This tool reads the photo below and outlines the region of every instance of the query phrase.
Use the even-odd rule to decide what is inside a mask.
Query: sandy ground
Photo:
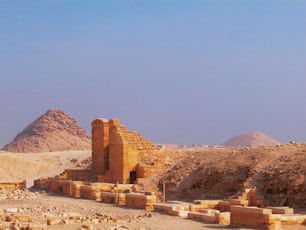
[[[35,200],[4,200],[0,201],[0,209],[13,208],[32,208],[40,210],[54,209],[56,207],[57,213],[77,213],[85,217],[98,213],[102,215],[117,217],[121,220],[117,223],[110,223],[94,224],[94,229],[112,229],[112,227],[126,227],[126,229],[141,229],[152,230],[154,229],[167,230],[171,228],[176,229],[228,229],[222,226],[205,224],[199,222],[180,218],[162,214],[155,212],[149,212],[144,210],[121,207],[94,201],[52,195],[45,193],[39,193]],[[63,229],[79,229],[81,225],[75,224],[71,225],[53,225],[48,228],[50,229],[58,230]],[[39,219],[35,220],[39,223]]]
[[[2,151],[0,151],[0,181],[16,181],[27,180],[27,187],[31,187],[33,184],[33,180],[39,178],[52,177],[61,173],[66,169],[73,168],[77,168],[83,166],[82,162],[88,159],[91,155],[91,151],[73,151],[55,152],[33,153],[13,153]]]

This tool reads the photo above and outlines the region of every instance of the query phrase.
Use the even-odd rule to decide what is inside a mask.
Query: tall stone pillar
[[[96,119],[91,123],[92,127],[92,171],[94,175],[104,175],[109,169],[109,125],[107,120],[103,119]]]

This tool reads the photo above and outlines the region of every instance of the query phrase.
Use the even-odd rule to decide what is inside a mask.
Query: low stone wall
[[[40,178],[42,179],[38,179],[34,180],[34,187],[38,189],[47,190],[47,191],[51,189],[50,188],[49,178]]]
[[[231,205],[229,201],[220,201],[218,207],[218,209],[222,212],[229,212],[230,210]]]
[[[7,190],[22,189],[26,189],[26,182],[24,179],[23,181],[9,182],[0,182],[0,188],[9,189]]]
[[[177,215],[179,211],[186,211],[185,207],[179,204],[162,203],[157,203],[159,204],[154,204],[154,211],[163,212],[164,212],[171,215]]]
[[[105,203],[108,203],[121,205],[125,205],[125,194],[123,193],[116,193],[106,192],[102,192],[101,195],[101,201]]]
[[[188,212],[188,219],[197,219],[202,221],[206,223],[212,223],[217,224],[217,219],[215,214],[202,213],[196,212]]]
[[[154,209],[154,204],[155,204],[157,199],[155,195],[154,194],[150,194],[134,193],[126,193],[125,196],[125,205],[130,207],[144,209],[148,211],[153,211]]]
[[[64,173],[66,178],[60,178],[63,179],[71,180],[76,181],[87,181],[91,178],[93,177],[92,171],[91,170],[79,169],[66,169]]]
[[[234,205],[230,207],[230,213],[231,225],[234,226],[239,226],[256,228],[265,229],[273,229],[281,226],[281,219],[279,214],[272,214],[272,210],[271,209],[252,207],[244,207]]]
[[[194,204],[200,205],[202,207],[200,208],[205,208],[214,209],[218,208],[220,201],[221,200],[194,200]]]
[[[215,214],[217,221],[218,224],[223,225],[230,225],[231,221],[230,212],[216,212]]]
[[[290,215],[294,214],[294,212],[293,208],[285,207],[285,206],[283,207],[267,207],[267,208],[272,210],[272,214],[283,214]]]
[[[193,219],[202,221],[206,223],[212,223],[224,225],[229,225],[230,223],[230,213],[228,212],[220,212],[219,210],[207,208],[203,208],[203,207],[207,207],[207,203],[215,203],[216,205],[216,201],[203,201],[202,204],[189,204],[184,202],[180,202],[176,201],[177,202],[163,203],[156,204],[155,203],[154,208],[155,211],[164,212],[171,215],[179,216],[183,218]],[[200,203],[197,201],[193,202],[196,203]],[[199,211],[194,211],[194,210],[198,210]]]
[[[281,223],[283,225],[291,225],[302,224],[306,225],[306,215],[296,214],[292,214],[294,215],[281,215],[281,219],[280,217]]]
[[[178,217],[200,220],[207,223],[217,223],[223,225],[239,226],[264,229],[273,229],[283,225],[306,224],[306,215],[299,215],[293,214],[293,209],[288,207],[277,207],[259,208],[263,203],[256,196],[256,189],[248,189],[238,198],[226,200],[196,200],[192,203],[177,201],[167,201],[167,203],[157,204],[155,195],[149,192],[145,193],[138,193],[139,189],[138,185],[132,184],[95,183],[83,181],[75,181],[56,178],[35,180],[35,187],[45,189],[52,192],[65,194],[77,198],[81,198],[128,206],[128,207],[144,209],[150,211],[161,211],[171,215],[180,216]],[[257,206],[249,206],[251,203],[259,205]]]
[[[95,200],[100,201],[101,199],[100,192],[96,190],[94,186],[92,185],[84,185],[80,187],[80,194],[81,198],[92,200]]]

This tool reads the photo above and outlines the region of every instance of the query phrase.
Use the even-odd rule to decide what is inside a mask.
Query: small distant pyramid
[[[252,132],[254,133],[243,134],[232,138],[227,141],[223,144],[226,147],[248,147],[267,146],[274,146],[278,144],[280,144],[280,142],[268,136],[263,133],[259,132]]]
[[[79,150],[87,150],[91,149],[91,142],[90,138],[84,129],[78,125],[75,119],[71,117],[63,111],[58,109],[49,109],[46,113],[39,117],[33,122],[26,127],[23,131],[16,136],[12,142],[8,144],[2,148],[6,151],[15,152],[47,152],[56,151]]]

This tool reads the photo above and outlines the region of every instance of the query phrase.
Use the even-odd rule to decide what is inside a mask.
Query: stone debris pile
[[[69,206],[58,207],[50,205],[46,206],[37,206],[31,207],[27,206],[18,207],[14,206],[5,208],[0,208],[0,230],[41,230],[52,229],[52,226],[63,226],[60,228],[64,229],[71,225],[75,229],[85,230],[88,229],[131,229],[127,225],[130,223],[143,221],[143,219],[153,217],[152,213],[145,212],[137,215],[130,215],[126,214],[122,215],[117,215],[111,213],[107,214],[99,212],[94,213],[90,212],[86,213],[83,209],[79,212],[75,212],[69,211]],[[31,199],[39,198],[40,193],[30,192],[26,190],[15,190],[6,192],[14,194],[13,199],[27,199],[21,197],[27,197]],[[1,190],[2,194],[4,192],[2,188]]]
[[[25,189],[17,189],[9,190],[11,189],[0,188],[0,200],[6,200],[10,199],[17,200],[32,200],[36,198],[38,193],[36,192],[30,192],[29,190]]]

